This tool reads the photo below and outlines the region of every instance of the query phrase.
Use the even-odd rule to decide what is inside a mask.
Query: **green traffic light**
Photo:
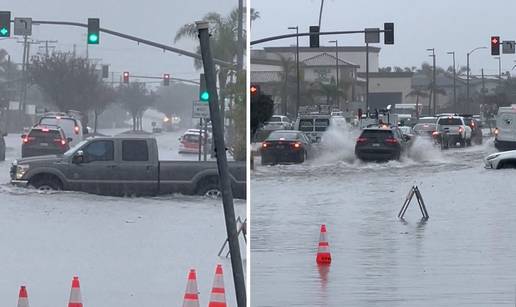
[[[206,91],[204,92],[202,92],[200,96],[201,101],[209,101],[209,96],[210,96],[208,92]]]
[[[2,27],[0,30],[0,35],[3,36],[8,36],[9,32],[7,28],[6,27]]]
[[[88,41],[90,44],[94,44],[98,43],[99,38],[97,34],[93,33],[90,33],[88,37]]]

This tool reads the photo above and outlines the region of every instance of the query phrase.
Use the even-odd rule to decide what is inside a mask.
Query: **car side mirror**
[[[72,162],[76,164],[79,164],[84,162],[84,152],[81,150],[79,150],[74,154]]]
[[[22,134],[21,137],[22,139],[26,138],[27,135],[26,134]]]
[[[178,137],[178,141],[181,141],[181,136],[179,139]]]
[[[403,135],[403,139],[406,141],[410,141],[411,139],[412,138],[408,135]]]
[[[66,139],[68,143],[69,143],[73,141],[73,139],[69,137],[67,138]]]

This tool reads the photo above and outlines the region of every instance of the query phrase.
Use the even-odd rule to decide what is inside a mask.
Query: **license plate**
[[[276,148],[281,149],[285,148],[285,145],[277,145]]]
[[[40,143],[40,146],[48,146],[48,143]]]
[[[381,145],[379,143],[375,143],[371,145],[374,147],[378,147]]]

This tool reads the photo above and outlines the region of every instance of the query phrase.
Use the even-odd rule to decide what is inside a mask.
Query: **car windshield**
[[[88,142],[88,140],[84,140],[78,143],[63,154],[66,156],[70,156],[74,154],[78,149]]]
[[[462,122],[460,118],[440,118],[438,122],[439,125],[462,125]]]
[[[282,121],[281,118],[282,117],[272,116],[274,117],[270,118],[269,122],[280,122]]]
[[[298,138],[298,134],[297,132],[281,131],[276,131],[272,133],[271,133],[267,139],[268,140],[272,141],[277,140],[296,140],[300,138]]]

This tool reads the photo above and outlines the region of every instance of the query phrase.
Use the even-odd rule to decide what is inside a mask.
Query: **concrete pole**
[[[365,110],[366,108],[366,112],[369,112],[369,47],[368,49],[369,44],[367,42],[366,44],[366,95],[365,99],[366,105]]]
[[[467,89],[466,98],[466,102],[464,108],[464,112],[467,113],[469,104],[470,96],[470,76],[469,61],[470,53],[467,53],[467,86],[466,91]]]
[[[242,39],[243,33],[243,0],[238,0],[238,21],[237,38],[237,42],[238,46],[237,51],[237,71],[240,72],[243,68],[243,55],[244,51]]]
[[[299,36],[297,36],[296,39],[296,64],[297,84],[297,92],[296,97],[297,99],[296,101],[295,112],[297,118],[297,115],[300,103],[300,79],[299,60]],[[298,26],[296,26],[296,34],[298,34],[299,33],[298,28]]]
[[[226,154],[226,149],[224,139],[222,118],[220,114],[216,80],[215,68],[210,46],[210,40],[208,28],[208,22],[202,21],[196,22],[199,35],[201,53],[206,82],[206,87],[210,94],[209,105],[213,131],[213,141],[215,145],[220,187],[222,194],[222,198],[225,218],[226,228],[229,245],[231,262],[237,302],[238,307],[246,307],[246,293],[244,276],[236,223],[233,201],[233,197]]]

